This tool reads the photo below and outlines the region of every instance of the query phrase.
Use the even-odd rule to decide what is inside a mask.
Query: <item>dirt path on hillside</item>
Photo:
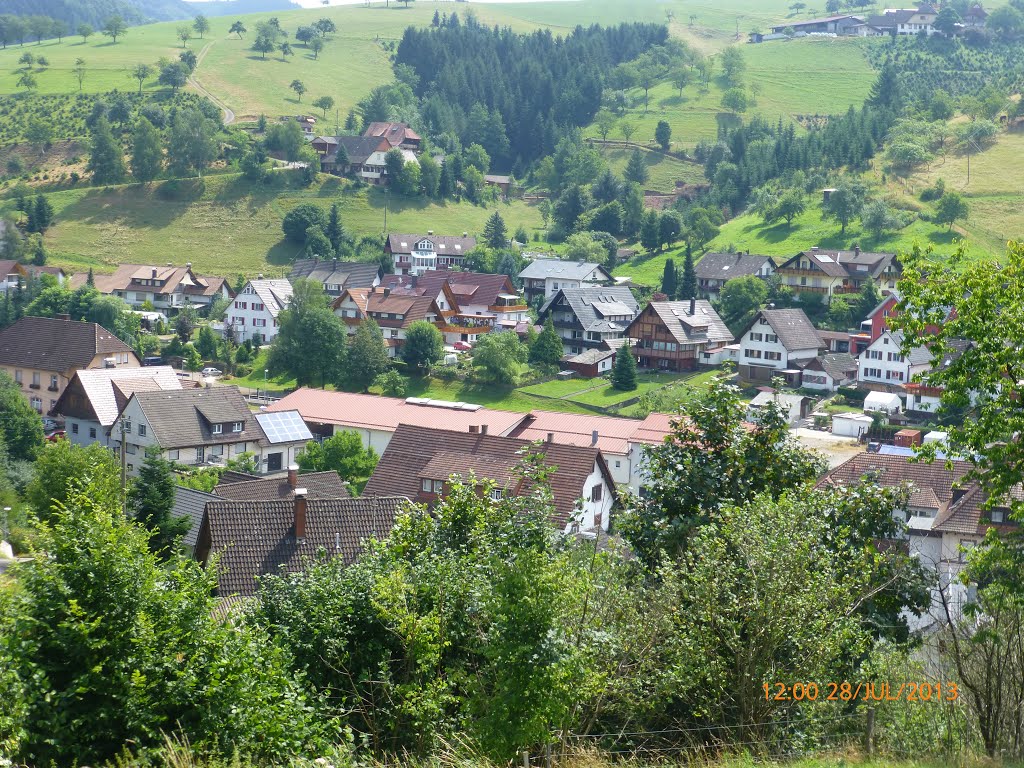
[[[194,73],[188,77],[188,81],[198,92],[208,98],[224,112],[224,117],[223,121],[224,125],[228,125],[235,121],[235,113],[221,100],[215,96],[200,83]],[[202,49],[197,56],[197,62],[195,71],[198,71],[208,51],[215,41],[211,39]]]

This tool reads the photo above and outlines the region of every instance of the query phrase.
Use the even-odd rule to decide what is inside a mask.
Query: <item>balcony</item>
[[[452,333],[472,332],[481,333],[488,332],[494,328],[496,318],[491,316],[479,315],[454,315],[443,319],[440,328],[441,332]]]
[[[49,392],[55,392],[59,391],[59,387],[57,386],[50,386],[47,388]]]
[[[37,383],[33,383],[29,385],[29,388],[35,390],[39,390],[41,389],[41,385]]]

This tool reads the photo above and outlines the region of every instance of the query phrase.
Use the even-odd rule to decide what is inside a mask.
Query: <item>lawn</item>
[[[476,403],[493,409],[520,412],[528,412],[532,410],[543,410],[585,414],[593,412],[569,401],[544,399],[530,396],[521,390],[484,385],[469,384],[460,381],[444,382],[431,378],[410,378],[406,396],[413,397],[425,397],[451,401]]]
[[[443,203],[402,199],[377,188],[353,189],[350,182],[326,175],[309,189],[278,177],[273,185],[255,185],[236,174],[225,174],[175,183],[64,190],[48,194],[56,214],[56,223],[45,235],[51,263],[76,271],[94,267],[98,272],[111,271],[119,263],[190,263],[201,273],[223,275],[283,275],[301,248],[283,239],[281,223],[285,214],[298,203],[309,202],[328,208],[334,201],[340,205],[343,225],[356,236],[383,232],[387,204],[387,231],[478,233],[495,209],[503,215],[510,232],[522,225],[531,233],[541,231],[542,219],[536,206],[517,201],[486,208],[465,203]],[[172,198],[166,191],[174,186],[179,190]],[[5,201],[9,210],[14,201]]]
[[[756,93],[756,103],[743,118],[760,115],[772,123],[795,121],[800,115],[824,115],[845,113],[851,105],[859,107],[867,96],[875,75],[866,57],[864,41],[844,39],[802,39],[741,46],[747,65],[745,85]],[[728,87],[718,69],[705,93],[695,81],[681,92],[669,83],[661,83],[650,89],[646,111],[641,88],[632,89],[628,95],[638,103],[620,119],[635,126],[634,141],[653,143],[655,127],[662,119],[671,125],[673,148],[693,148],[701,140],[715,140],[720,124],[735,122],[735,116],[720,106],[722,95]],[[597,136],[596,126],[589,126],[585,135]],[[609,138],[622,138],[616,129]]]

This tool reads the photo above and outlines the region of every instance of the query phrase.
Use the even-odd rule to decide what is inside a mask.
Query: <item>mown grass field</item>
[[[1018,239],[1024,238],[1024,132],[1017,131],[1000,134],[993,145],[970,156],[970,174],[968,182],[968,157],[961,153],[949,153],[910,178],[906,186],[890,183],[890,189],[897,194],[914,195],[942,178],[948,190],[957,191],[966,197],[970,208],[969,216],[961,228],[969,241],[982,253],[1000,254],[1004,252],[1008,236]]]
[[[674,190],[676,181],[681,181],[687,184],[697,184],[705,182],[702,166],[696,163],[683,161],[657,151],[643,150],[643,154],[648,170],[649,177],[643,188],[669,193]],[[612,171],[622,176],[634,149],[624,146],[598,145]]]
[[[864,40],[802,39],[741,46],[747,65],[744,81],[749,90],[757,90],[756,103],[744,116],[759,115],[773,122],[792,122],[800,115],[822,115],[844,113],[851,105],[859,107],[867,96],[875,75],[864,53]],[[668,82],[660,83],[649,91],[647,112],[644,108],[642,88],[633,89],[629,94],[639,104],[619,118],[636,126],[633,141],[653,142],[656,124],[663,119],[672,127],[673,147],[690,149],[701,140],[715,139],[720,121],[732,122],[736,117],[720,106],[722,95],[728,87],[718,68],[705,93],[695,81],[684,88],[682,94]],[[586,135],[597,136],[596,127],[590,126]],[[622,138],[617,129],[609,138]]]
[[[295,186],[278,177],[272,185],[254,185],[236,173],[176,182],[65,190],[49,194],[57,219],[45,236],[50,262],[79,272],[93,266],[98,271],[112,271],[118,263],[191,263],[202,273],[225,275],[282,275],[301,248],[283,239],[281,223],[286,212],[303,201],[329,208],[336,201],[340,206],[342,220],[348,231],[358,236],[388,231],[420,232],[424,231],[480,233],[487,218],[498,209],[511,232],[521,225],[531,234],[541,231],[542,219],[536,206],[519,201],[488,208],[453,202],[438,204],[421,199],[407,200],[375,188],[352,190],[349,182],[326,175],[310,188]],[[174,185],[179,191],[172,199],[165,192]],[[5,201],[6,209],[11,209],[14,201]],[[383,224],[387,204],[387,227]]]
[[[617,390],[611,387],[607,378],[575,379],[564,381],[555,380],[522,388],[521,393],[565,400],[605,408],[610,408],[624,401],[640,396],[646,392],[667,386],[686,377],[672,374],[639,372],[638,377],[638,386],[636,390],[628,391]]]

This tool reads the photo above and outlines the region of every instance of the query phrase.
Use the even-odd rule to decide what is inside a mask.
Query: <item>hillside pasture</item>
[[[376,188],[353,189],[350,182],[324,175],[311,188],[296,186],[283,173],[270,184],[253,184],[238,174],[222,175],[145,185],[132,184],[105,188],[78,188],[48,194],[57,218],[44,239],[52,263],[77,271],[92,267],[99,271],[111,271],[120,263],[182,263],[189,260],[202,273],[226,275],[283,274],[302,248],[283,239],[281,223],[285,214],[299,203],[315,203],[326,210],[336,201],[340,207],[342,221],[348,231],[358,236],[384,232],[385,205],[387,209],[387,231],[423,232],[427,231],[480,233],[487,218],[497,209],[512,232],[521,224],[531,233],[540,231],[542,219],[536,206],[519,201],[488,208],[462,203],[439,204],[421,199],[402,199]],[[7,201],[0,211],[13,209],[13,201]]]
[[[858,109],[867,96],[875,75],[865,55],[865,42],[858,40],[828,39],[802,39],[741,46],[747,66],[744,82],[749,96],[755,94],[755,104],[742,116],[745,121],[755,114],[771,122],[799,123],[800,116],[839,114],[846,112],[851,105]],[[702,140],[715,140],[720,125],[733,125],[738,117],[721,106],[722,95],[730,87],[717,67],[706,92],[695,79],[680,92],[669,82],[661,82],[649,90],[647,110],[644,109],[644,90],[635,87],[627,94],[634,106],[620,118],[620,122],[629,122],[636,128],[633,141],[653,142],[656,124],[663,119],[671,126],[674,149],[691,148]],[[596,126],[589,126],[586,135],[597,136]],[[609,137],[620,138],[621,134],[617,128]]]

